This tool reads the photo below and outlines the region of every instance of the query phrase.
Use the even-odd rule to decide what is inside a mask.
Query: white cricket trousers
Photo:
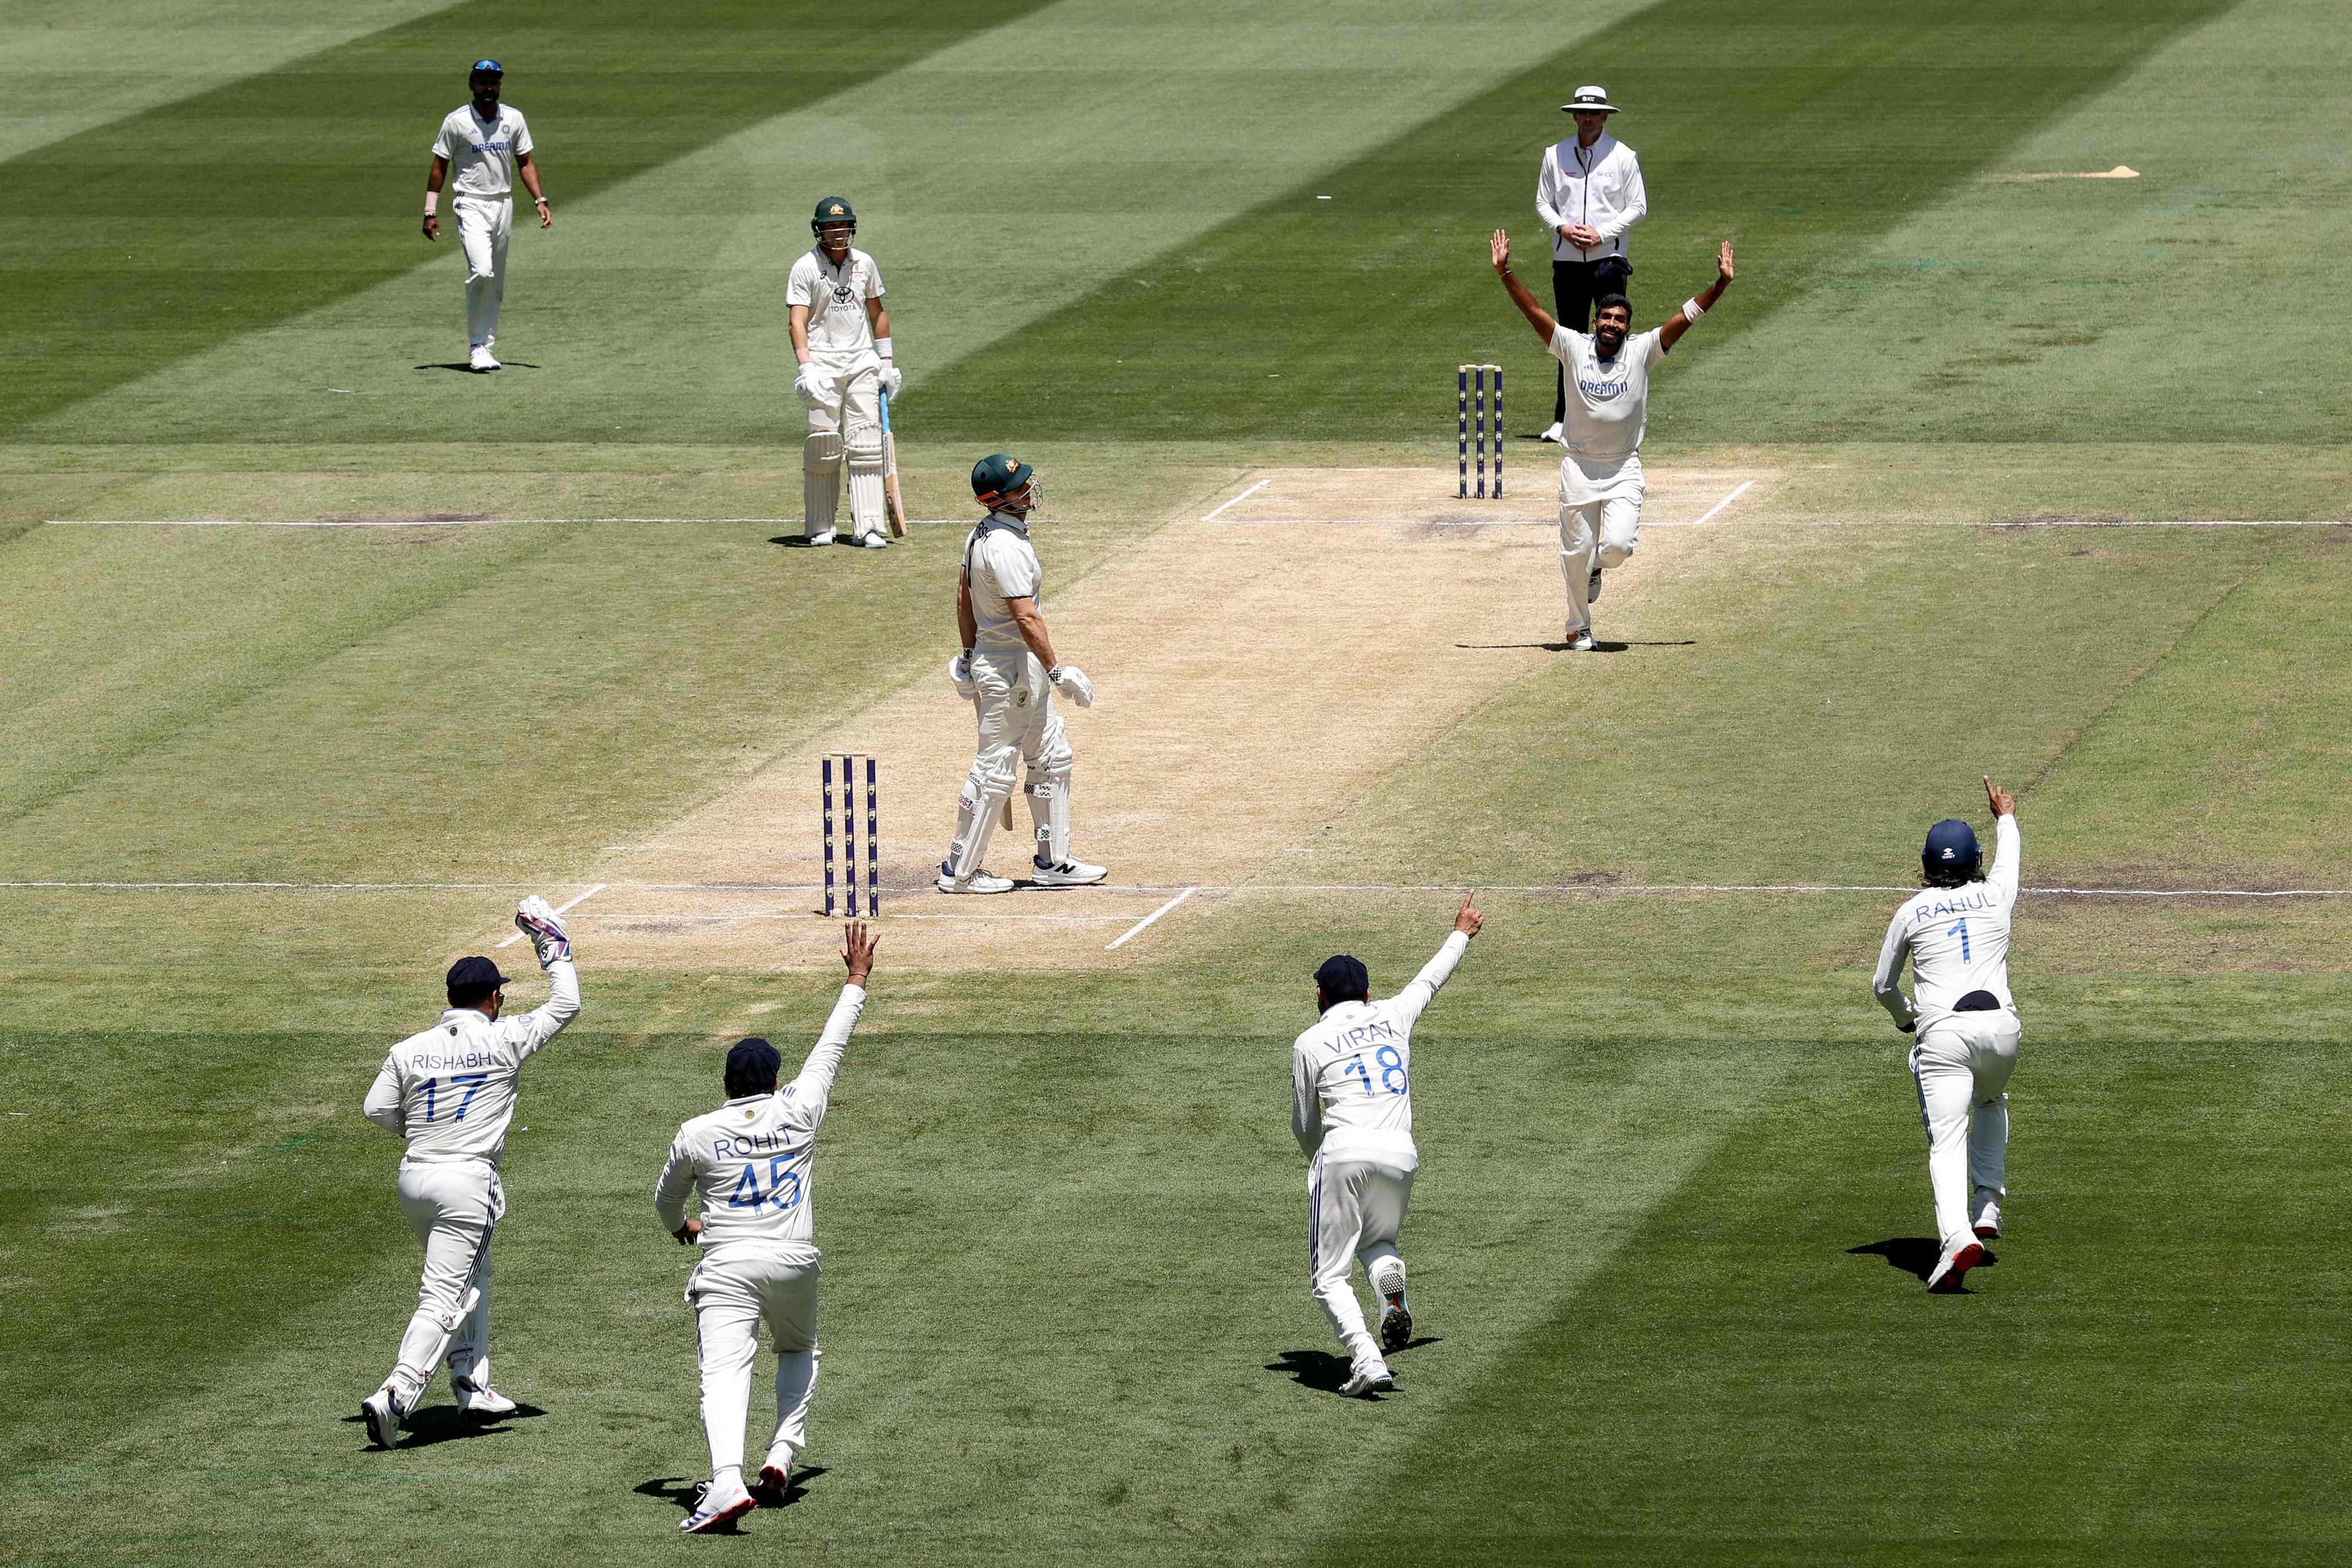
[[[2014,1011],[1955,1014],[1923,1030],[1909,1052],[1929,1147],[1928,1165],[1940,1246],[1948,1252],[1974,1235],[1970,1205],[1973,1185],[2005,1194],[2005,1153],[2009,1132],[2007,1085],[2016,1064],[2022,1031]]]
[[[1589,581],[1595,565],[1606,570],[1621,566],[1635,550],[1645,483],[1638,457],[1628,458],[1621,465],[1585,465],[1572,456],[1564,458],[1559,511],[1560,562],[1570,606],[1566,623],[1570,633],[1590,630]]]
[[[805,1427],[818,1377],[817,1298],[821,1264],[815,1248],[804,1245],[737,1242],[704,1257],[690,1279],[685,1296],[697,1313],[701,1410],[714,1479],[742,1466],[751,1375],[761,1323],[768,1325],[778,1357],[775,1379],[777,1415],[765,1461],[789,1471],[793,1458],[806,1446]]]
[[[445,1358],[450,1375],[487,1388],[490,1380],[487,1325],[491,1237],[506,1207],[497,1170],[485,1161],[404,1162],[398,1169],[398,1199],[425,1253],[416,1308],[402,1339],[394,1377],[406,1405],[413,1405]]]
[[[507,254],[512,226],[513,205],[510,198],[488,199],[453,195],[451,205],[467,269],[466,288],[469,347],[487,347],[496,335],[502,300]]]
[[[829,395],[824,401],[806,404],[809,435],[803,447],[804,527],[812,538],[833,529],[837,513],[839,485],[845,468],[853,530],[861,537],[885,535],[887,525],[884,486],[885,449],[880,423],[881,359],[869,348],[847,354],[820,350],[812,352],[811,363],[828,377]]]
[[[1350,1277],[1360,1258],[1369,1279],[1381,1259],[1399,1257],[1395,1243],[1409,1205],[1413,1173],[1381,1163],[1354,1159],[1328,1160],[1318,1152],[1309,1167],[1308,1271],[1313,1292],[1337,1334],[1358,1363],[1379,1356]]]
[[[1017,766],[1024,763],[1035,852],[1052,865],[1068,858],[1070,784],[1075,757],[1043,663],[1024,649],[1016,655],[981,648],[971,656],[970,668],[976,692],[977,744],[975,758],[959,799],[958,827],[947,858],[951,873],[961,879],[981,868],[997,810],[1015,789]]]

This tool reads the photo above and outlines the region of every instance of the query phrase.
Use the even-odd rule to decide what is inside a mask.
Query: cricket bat
[[[879,412],[885,451],[885,467],[886,516],[891,537],[903,539],[907,536],[906,517],[898,482],[894,435],[892,431],[889,396],[886,390],[879,396]]]

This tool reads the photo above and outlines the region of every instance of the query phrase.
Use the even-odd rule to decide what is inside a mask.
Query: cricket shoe
[[[1997,1193],[1994,1189],[1979,1187],[1976,1190],[1975,1213],[1972,1227],[1975,1235],[1982,1240],[1999,1239],[2000,1233],[2000,1218]]]
[[[383,1449],[391,1450],[397,1447],[404,1414],[393,1385],[389,1382],[363,1401],[361,1411],[371,1440]]]
[[[1406,1269],[1401,1258],[1385,1259],[1380,1268],[1370,1275],[1370,1281],[1381,1304],[1378,1331],[1381,1351],[1393,1353],[1405,1348],[1412,1342],[1412,1321],[1406,1300]]]
[[[698,1533],[710,1531],[729,1524],[752,1510],[756,1500],[739,1480],[723,1491],[715,1482],[705,1485],[698,1498],[694,1510],[678,1526],[682,1533]]]
[[[953,876],[947,863],[942,862],[934,885],[940,892],[950,894],[992,894],[1011,892],[1015,886],[1010,879],[993,875],[983,869],[976,871],[969,878],[959,879]]]
[[[1944,1254],[1927,1279],[1927,1289],[1932,1293],[1958,1293],[1962,1291],[1965,1274],[1984,1261],[1987,1255],[1982,1246],[1971,1238]]]
[[[461,1414],[467,1420],[477,1423],[491,1423],[513,1415],[518,1407],[516,1402],[498,1393],[485,1384],[478,1384],[467,1378],[451,1377],[451,1387],[457,1399]]]
[[[1589,629],[1579,629],[1571,627],[1565,634],[1567,649],[1570,651],[1584,652],[1594,651],[1594,642]]]
[[[1561,441],[1563,431],[1562,422],[1555,422],[1540,434],[1539,440],[1557,444]]]
[[[1342,1384],[1339,1391],[1344,1397],[1363,1397],[1393,1391],[1394,1378],[1384,1362],[1376,1357],[1368,1363],[1360,1363],[1352,1368],[1349,1376]]]
[[[1596,565],[1591,571],[1588,584],[1588,604],[1596,603],[1601,595],[1603,584],[1603,569]]]
[[[858,537],[854,542],[858,546],[869,550],[888,549],[890,542],[885,535],[877,533],[869,533]]]
[[[787,1457],[780,1460],[772,1458],[761,1469],[755,1481],[750,1489],[757,1504],[761,1507],[779,1508],[785,1505],[789,1499],[791,1461]]]
[[[811,547],[830,546],[835,542],[836,533],[835,530],[829,528],[821,531],[805,534],[806,544]]]
[[[472,347],[469,356],[469,369],[477,373],[495,372],[502,368],[500,363],[492,355],[489,347],[486,344]]]
[[[1034,888],[1046,889],[1089,886],[1100,883],[1108,877],[1107,868],[1074,859],[1066,859],[1051,865],[1033,859],[1030,885]]]

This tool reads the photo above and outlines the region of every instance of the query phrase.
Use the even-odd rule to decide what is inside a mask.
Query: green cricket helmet
[[[971,479],[975,498],[982,505],[995,509],[1009,497],[1035,483],[1035,471],[1032,466],[1005,454],[998,453],[982,458],[971,471]],[[1035,505],[1036,492],[1032,489],[1031,506]]]
[[[827,196],[817,203],[811,222],[812,234],[821,237],[824,229],[828,225],[846,223],[852,235],[856,233],[856,219],[853,209],[845,198]]]

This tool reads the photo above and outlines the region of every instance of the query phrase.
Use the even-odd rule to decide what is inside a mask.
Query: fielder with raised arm
[[[514,921],[530,940],[551,984],[548,1003],[520,1017],[502,1017],[504,977],[487,956],[461,958],[446,973],[447,1008],[435,1026],[394,1046],[363,1103],[365,1118],[407,1140],[397,1179],[399,1202],[426,1253],[416,1308],[402,1338],[394,1367],[382,1386],[361,1405],[369,1436],[386,1450],[396,1447],[401,1428],[446,1357],[451,1387],[464,1417],[492,1422],[517,1407],[491,1388],[487,1329],[491,1234],[506,1209],[499,1170],[523,1065],[578,1015],[582,1003],[570,943],[562,921],[542,898],[523,899]]]
[[[792,344],[799,365],[794,388],[806,405],[809,432],[803,447],[804,533],[811,546],[834,543],[843,467],[848,469],[852,542],[872,549],[887,548],[884,434],[879,399],[898,394],[903,379],[893,360],[892,331],[882,280],[873,258],[850,245],[856,231],[856,215],[845,198],[827,197],[818,203],[810,225],[817,243],[793,264],[786,289]]]
[[[493,353],[502,301],[507,253],[512,227],[511,184],[518,174],[530,193],[543,230],[554,222],[532,156],[532,138],[520,111],[501,104],[502,68],[497,60],[478,60],[469,70],[470,103],[446,116],[433,147],[422,228],[428,242],[438,239],[437,201],[446,179],[455,171],[450,203],[467,270],[466,289],[470,370],[491,373],[502,367]]]
[[[2013,797],[1986,778],[1983,784],[1996,818],[1996,852],[1990,876],[1982,870],[1978,839],[1967,822],[1947,818],[1929,829],[1922,854],[1924,890],[1907,900],[1891,921],[1873,981],[1874,993],[1903,1031],[1917,1035],[1908,1056],[1929,1144],[1928,1164],[1941,1251],[1927,1287],[1937,1293],[1958,1292],[1967,1271],[1987,1260],[1982,1240],[1999,1237],[2009,1126],[2007,1087],[2016,1063],[2022,1031],[2008,981],[2007,960],[2022,850]],[[1906,955],[1912,965],[1915,996],[1906,996],[1898,983]]]
[[[1293,1132],[1309,1164],[1308,1268],[1312,1291],[1350,1355],[1350,1372],[1340,1391],[1349,1396],[1373,1394],[1394,1386],[1383,1354],[1408,1345],[1413,1327],[1406,1296],[1406,1268],[1395,1247],[1418,1166],[1411,1100],[1411,1032],[1484,924],[1466,895],[1449,937],[1412,982],[1392,998],[1371,1003],[1366,966],[1349,955],[1334,955],[1315,973],[1318,1022],[1297,1038],[1293,1055]],[[1381,1305],[1379,1343],[1369,1331],[1350,1277],[1359,1258]]]
[[[1024,762],[1034,843],[1028,886],[1041,889],[1099,884],[1108,870],[1071,858],[1069,797],[1075,758],[1054,700],[1057,692],[1083,710],[1093,702],[1093,686],[1082,670],[1057,659],[1040,608],[1044,572],[1030,538],[1030,519],[1042,496],[1034,468],[1005,454],[994,454],[976,464],[971,478],[976,499],[989,512],[967,539],[958,578],[957,616],[962,652],[950,661],[949,675],[960,696],[973,703],[978,721],[977,754],[959,799],[956,832],[935,884],[944,893],[1003,893],[1016,884],[982,868],[988,840],[1014,788],[1016,762]]]
[[[1597,300],[1591,334],[1568,330],[1541,307],[1511,269],[1508,235],[1499,228],[1490,237],[1491,262],[1511,299],[1565,370],[1566,424],[1558,494],[1561,563],[1568,595],[1567,642],[1576,651],[1591,651],[1590,605],[1601,595],[1603,571],[1622,564],[1635,551],[1644,487],[1638,450],[1644,432],[1649,373],[1734,280],[1733,247],[1727,241],[1720,246],[1717,275],[1711,284],[1657,328],[1630,339],[1631,308],[1622,294],[1606,294]]]
[[[657,1184],[654,1201],[663,1224],[680,1243],[703,1248],[684,1296],[696,1310],[703,1420],[713,1474],[680,1530],[690,1534],[718,1529],[762,1502],[782,1506],[794,1458],[806,1446],[805,1426],[818,1375],[817,1298],[821,1257],[813,1238],[814,1144],[845,1049],[863,1010],[877,943],[863,921],[845,927],[847,979],[824,1028],[797,1077],[779,1089],[780,1053],[763,1038],[737,1041],[725,1061],[725,1104],[680,1126]],[[760,1474],[758,1497],[741,1477],[751,1372],[763,1322],[776,1345],[776,1419]],[[689,1195],[698,1195],[698,1218],[685,1212]]]

